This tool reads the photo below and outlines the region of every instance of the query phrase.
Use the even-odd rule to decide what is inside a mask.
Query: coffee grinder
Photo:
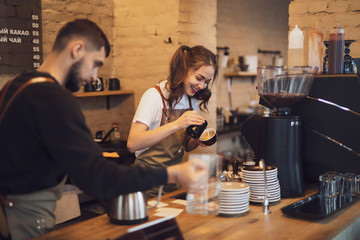
[[[302,129],[300,116],[295,116],[291,115],[291,107],[304,98],[308,93],[310,89],[315,75],[317,71],[317,67],[307,66],[263,66],[257,68],[257,87],[260,98],[260,104],[270,109],[270,113],[265,113],[261,115],[253,115],[248,118],[243,125],[241,131],[243,135],[248,142],[255,154],[256,162],[263,158],[266,164],[277,167],[282,197],[296,197],[304,195],[301,150],[301,135]]]

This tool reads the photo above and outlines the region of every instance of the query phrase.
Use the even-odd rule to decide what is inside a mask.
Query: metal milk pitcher
[[[153,206],[147,207],[147,202],[144,193],[140,191],[121,195],[111,200],[108,209],[108,215],[110,218],[110,222],[121,225],[130,225],[142,223],[148,221],[148,210],[149,210],[157,206],[160,201],[162,192],[163,186],[160,186],[158,194],[157,202]]]

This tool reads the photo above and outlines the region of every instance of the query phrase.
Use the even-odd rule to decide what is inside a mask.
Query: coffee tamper
[[[264,175],[264,194],[263,209],[262,213],[265,214],[269,214],[272,212],[269,209],[268,190],[267,187],[266,173],[266,169],[265,162],[262,158],[259,163],[260,168],[262,167]]]

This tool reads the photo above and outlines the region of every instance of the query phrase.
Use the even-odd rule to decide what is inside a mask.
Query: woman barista
[[[216,56],[210,51],[202,46],[195,46],[191,48],[187,46],[183,45],[176,51],[171,60],[170,65],[170,73],[167,79],[147,90],[142,97],[134,117],[131,127],[127,145],[129,151],[136,152],[136,157],[135,164],[140,164],[154,167],[175,165],[181,162],[184,154],[184,150],[188,152],[198,147],[199,141],[188,137],[185,133],[185,129],[191,125],[200,125],[204,123],[206,119],[199,115],[199,108],[203,111],[207,111],[207,105],[211,95],[211,92],[208,87],[210,82],[216,78],[217,73]],[[164,189],[165,192],[175,191],[177,187],[168,185]],[[149,197],[154,197],[158,191],[155,190],[147,192]]]

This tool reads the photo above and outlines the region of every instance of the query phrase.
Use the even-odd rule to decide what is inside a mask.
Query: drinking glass
[[[357,194],[357,193],[355,189],[356,181],[356,175],[353,173],[345,173],[343,176],[342,186],[341,190],[341,194],[348,198],[353,198],[351,197]]]
[[[319,197],[322,198],[328,198],[335,197],[337,193],[337,181],[336,183],[337,178],[331,175],[325,173],[325,174],[320,175],[319,180],[320,180],[320,184]]]
[[[187,212],[191,214],[202,215],[217,215],[219,212],[219,196],[221,188],[221,165],[220,156],[215,154],[189,154],[189,160],[194,158],[199,159],[207,163],[208,169],[208,185],[204,186],[205,190],[200,193],[187,193],[186,199],[187,203],[186,208]]]
[[[333,178],[335,182],[336,194],[339,195],[340,195],[340,192],[343,178],[343,174],[335,171],[328,171],[330,172],[326,172],[326,175]]]
[[[360,195],[360,174],[356,176],[355,179],[355,191],[357,195]]]

